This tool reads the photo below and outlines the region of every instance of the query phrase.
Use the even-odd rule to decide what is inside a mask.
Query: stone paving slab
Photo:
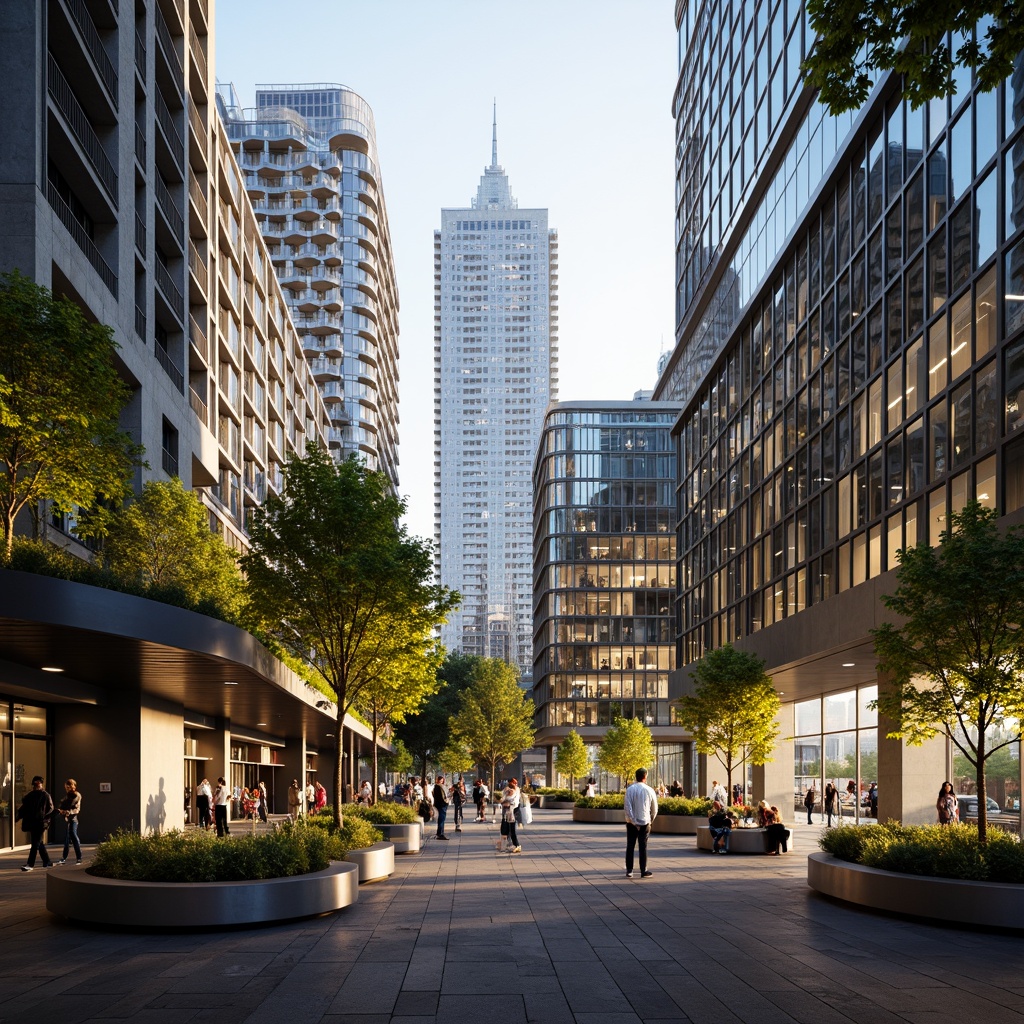
[[[806,858],[821,827],[798,824],[800,850],[783,857],[716,857],[696,851],[693,837],[655,835],[650,843],[652,878],[624,878],[624,830],[619,826],[572,824],[570,811],[540,811],[522,833],[523,855],[496,853],[497,824],[469,824],[446,844],[429,839],[418,857],[398,858],[393,879],[361,890],[357,905],[324,917],[255,929],[164,933],[123,933],[64,922],[45,911],[45,871],[20,872],[23,855],[0,855],[0,1024],[110,1021],[275,1024],[646,1024],[653,1022],[784,1024],[952,1024],[1024,1022],[1024,939],[869,913],[822,897],[806,886]]]

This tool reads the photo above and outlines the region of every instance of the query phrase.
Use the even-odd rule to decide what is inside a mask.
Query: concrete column
[[[293,779],[299,782],[300,793],[304,791],[305,781],[306,746],[304,736],[287,738],[283,756],[284,768],[279,771],[274,797],[274,805],[271,809],[273,813],[284,814],[289,813],[288,800],[288,790]]]
[[[891,740],[885,736],[895,725],[879,712],[878,721],[878,758],[879,822],[893,819],[906,825],[934,823],[937,819],[936,802],[940,786],[948,777],[948,758],[947,741],[942,735],[919,746],[908,746],[904,740]],[[879,673],[878,684],[880,696],[890,684],[888,676]]]
[[[698,754],[697,763],[697,777],[695,781],[695,785],[691,789],[687,791],[687,796],[707,796],[711,789],[711,775],[709,771],[708,756],[704,754]],[[717,766],[717,759],[715,763]]]
[[[140,818],[143,832],[162,832],[172,828],[181,830],[184,826],[184,729],[182,708],[143,693],[141,697],[139,722],[141,755],[139,765],[140,791]]]
[[[772,761],[752,768],[752,798],[755,804],[762,800],[779,808],[784,821],[789,821],[794,812],[793,806],[794,800],[794,704],[783,703],[774,721],[779,727],[778,737],[772,752]]]
[[[680,780],[684,794],[688,797],[692,795],[696,787],[696,783],[695,774],[693,768],[693,741],[687,741],[682,744],[683,750],[683,767],[682,776]]]

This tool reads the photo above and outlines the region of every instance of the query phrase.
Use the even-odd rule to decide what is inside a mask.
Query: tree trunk
[[[343,799],[343,764],[344,742],[344,711],[340,698],[337,704],[334,770],[335,795],[333,820],[336,827],[340,829],[344,823],[341,810]],[[303,775],[305,775],[305,769],[303,765]]]
[[[977,748],[976,784],[978,799],[978,829],[979,843],[983,845],[987,842],[987,802],[986,779],[986,766],[985,737],[984,730],[979,724]]]
[[[375,711],[372,716],[372,760],[371,783],[371,791],[370,804],[375,803],[378,792],[378,747],[377,745],[378,733],[377,715]]]

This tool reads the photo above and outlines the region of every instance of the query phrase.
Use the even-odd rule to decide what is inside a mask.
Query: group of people
[[[82,800],[75,779],[69,777],[64,784],[65,796],[59,805],[55,805],[51,796],[45,788],[43,776],[33,776],[30,790],[24,795],[15,814],[15,820],[20,821],[22,831],[28,834],[30,844],[27,862],[21,870],[26,872],[34,870],[37,856],[45,869],[53,865],[45,845],[46,833],[55,814],[59,814],[65,821],[65,839],[62,857],[56,862],[59,866],[66,863],[71,847],[75,852],[77,866],[82,864],[82,851],[78,834],[78,826]]]
[[[822,810],[828,827],[832,827],[832,817],[836,817],[842,822],[844,797],[842,791],[831,781],[825,784],[822,801]],[[806,789],[803,804],[807,813],[807,824],[814,824],[812,815],[818,801],[818,794],[813,784]],[[868,816],[877,819],[878,813],[878,787],[876,781],[871,781],[866,796]],[[856,802],[858,790],[855,780],[849,779],[845,791],[846,802]]]
[[[303,809],[303,800],[305,800],[306,813],[311,815],[321,813],[327,807],[327,792],[324,786],[318,781],[316,783],[308,782],[305,789],[301,788],[297,779],[293,779],[288,791],[288,811],[293,821],[297,820]]]
[[[777,855],[788,852],[788,841],[791,835],[784,822],[779,808],[761,799],[756,810],[756,827],[765,829],[765,853]],[[713,854],[728,854],[732,829],[738,825],[738,821],[719,800],[715,800],[708,818]]]

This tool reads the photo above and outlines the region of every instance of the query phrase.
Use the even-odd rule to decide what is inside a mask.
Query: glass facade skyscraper
[[[637,718],[651,728],[656,746],[655,783],[683,777],[683,730],[674,724],[668,700],[668,675],[675,662],[672,607],[675,587],[674,480],[671,429],[679,410],[672,403],[632,402],[557,403],[547,412],[535,467],[535,633],[534,692],[538,746],[548,751],[547,778],[554,779],[551,752],[574,728],[587,743],[597,744],[617,718]]]
[[[677,426],[680,594],[678,648],[681,666],[730,641],[764,654],[797,722],[819,723],[798,745],[820,747],[824,733],[849,734],[842,750],[794,762],[795,788],[830,776],[829,763],[860,793],[899,758],[865,706],[879,684],[868,630],[879,620],[879,596],[892,588],[897,549],[923,541],[936,544],[949,515],[973,498],[1009,513],[1024,507],[1024,447],[1018,397],[1024,378],[1024,214],[1024,64],[993,92],[979,92],[968,69],[956,70],[956,94],[915,111],[900,95],[898,79],[884,78],[861,110],[833,118],[801,82],[798,67],[813,42],[803,5],[782,0],[737,3],[693,0],[677,8],[680,72],[675,99],[677,130],[677,344],[654,395],[684,407]],[[880,794],[883,817],[924,818],[935,810],[894,770]]]
[[[504,659],[527,676],[532,662],[532,463],[545,410],[557,396],[557,233],[549,229],[547,209],[520,209],[498,160],[495,127],[491,164],[486,168],[471,207],[442,210],[442,228],[434,234],[435,323],[434,348],[435,537],[440,581],[460,592],[464,601],[442,629],[442,639],[449,650]]]
[[[242,109],[231,85],[218,86],[218,101],[234,149],[246,177],[246,188],[312,371],[331,416],[330,446],[341,457],[357,453],[371,470],[381,470],[398,487],[398,297],[372,110],[362,97],[342,85],[257,85],[256,108]]]

